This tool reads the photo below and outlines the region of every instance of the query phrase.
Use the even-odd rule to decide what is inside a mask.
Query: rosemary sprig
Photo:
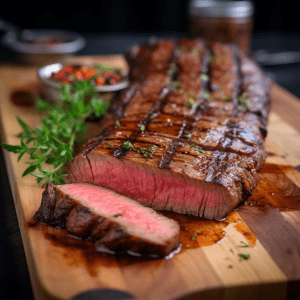
[[[64,168],[66,164],[70,163],[73,157],[74,146],[76,141],[85,133],[87,124],[85,121],[87,117],[94,115],[98,117],[106,114],[109,104],[98,97],[90,80],[88,81],[76,81],[71,85],[63,85],[61,91],[61,99],[57,104],[52,105],[47,101],[38,98],[36,105],[38,111],[45,114],[41,121],[41,125],[34,128],[25,122],[19,117],[16,117],[23,131],[18,136],[20,139],[20,145],[10,145],[2,142],[1,146],[10,152],[18,154],[18,162],[25,154],[29,154],[29,161],[25,162],[30,166],[24,170],[22,177],[30,174],[36,177],[37,183],[44,185],[51,182],[55,184],[64,184],[63,178],[69,174],[64,174]]]

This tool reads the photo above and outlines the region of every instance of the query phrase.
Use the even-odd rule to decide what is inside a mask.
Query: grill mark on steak
[[[139,135],[144,133],[141,130],[141,125],[145,126],[145,130],[143,131],[146,131],[146,127],[148,123],[151,119],[151,115],[153,115],[156,110],[156,108],[161,106],[161,103],[163,103],[167,96],[170,91],[171,90],[167,88],[163,88],[163,89],[158,97],[158,99],[151,109],[147,112],[145,113],[143,117],[139,122],[136,129],[127,140],[132,143],[134,143],[134,142]],[[122,146],[115,150],[114,150],[112,154],[116,157],[121,158],[125,157],[128,152],[131,149],[126,148]]]
[[[245,127],[250,125],[245,123],[242,127],[238,127],[236,120],[238,120],[233,118],[231,119],[226,119],[227,121],[225,124],[219,123],[209,119],[196,123],[185,121],[184,126],[178,125],[174,125],[168,128],[174,128],[173,135],[169,135],[169,129],[160,125],[163,123],[153,122],[148,132],[150,133],[160,132],[156,134],[160,136],[165,136],[173,140],[181,141],[190,144],[188,145],[194,144],[205,150],[223,149],[221,151],[226,151],[239,153],[243,153],[249,156],[256,148],[256,142],[260,140],[263,142],[263,137],[258,128],[250,129]],[[220,140],[216,140],[213,144],[209,141],[205,141],[210,137],[218,137],[218,135],[224,137]],[[239,148],[236,150],[234,146],[230,148],[232,141],[238,142]],[[191,135],[191,139],[180,138],[183,134],[188,136]],[[172,116],[167,117],[172,124]],[[195,125],[199,123],[199,126]]]
[[[158,167],[161,168],[169,168],[171,161],[172,163],[173,157],[174,155],[177,149],[178,149],[179,143],[178,141],[172,141],[171,145],[169,147],[166,152],[162,155],[161,159],[158,164]]]
[[[192,48],[199,52],[198,59],[200,63],[200,67],[197,71],[199,72],[198,76],[200,80],[200,88],[197,92],[198,96],[195,100],[195,106],[191,106],[191,114],[189,118],[196,114],[197,114],[197,109],[199,106],[199,102],[203,101],[202,96],[207,90],[207,80],[203,79],[203,76],[207,76],[208,68],[208,60],[207,58],[209,54],[207,49],[204,49],[205,43],[197,41],[197,40],[193,43],[189,43],[186,46],[186,41],[182,40],[183,42],[182,48],[187,48],[183,51],[191,51]],[[158,164],[158,168],[169,168],[169,167],[178,148],[179,141],[173,139],[173,140],[168,149],[162,157]],[[189,127],[186,122],[186,120],[183,120],[182,125],[178,133],[177,138],[181,138],[183,136],[188,136],[189,134],[187,131]],[[184,79],[188,82],[188,81],[192,80],[191,75]],[[180,55],[181,54],[177,54],[177,62]],[[180,78],[180,72],[177,77]],[[178,65],[176,69],[179,69]],[[163,109],[162,105],[160,109]],[[182,72],[187,73],[189,72]],[[193,70],[192,73],[193,76]],[[186,71],[190,70],[185,70]]]
[[[141,128],[143,125],[146,129],[142,131],[147,131],[147,124],[152,121],[152,116],[160,114],[162,108],[167,101],[167,97],[171,91],[171,87],[165,86],[161,91],[158,97],[158,99],[150,109],[144,114],[143,118],[139,121],[138,128],[133,133],[127,140],[132,143],[134,143],[134,142],[139,135],[142,134]],[[171,65],[176,63],[175,62],[177,58],[177,50],[178,45],[176,43],[175,45],[175,49],[172,54],[172,58],[169,64],[169,69],[165,72],[168,73],[170,77],[170,81],[173,81],[178,75],[178,68]],[[115,150],[114,150],[112,154],[116,157],[120,158],[124,158],[130,149],[126,148],[122,146]]]
[[[106,136],[108,136],[109,132],[110,131],[106,128],[104,128],[100,134],[96,137],[92,139],[89,140],[85,145],[86,149],[83,151],[82,155],[85,156],[99,145],[100,145]]]
[[[212,158],[208,166],[208,171],[205,178],[205,181],[210,182],[212,181],[217,171],[217,167],[218,167],[221,160],[221,156],[224,154],[218,151],[214,151],[213,154]]]

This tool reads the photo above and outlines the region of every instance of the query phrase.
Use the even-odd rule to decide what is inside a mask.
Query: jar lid
[[[189,11],[190,15],[195,15],[207,17],[231,17],[240,18],[252,16],[254,12],[254,4],[250,1],[225,1],[203,0],[191,0],[189,4]]]

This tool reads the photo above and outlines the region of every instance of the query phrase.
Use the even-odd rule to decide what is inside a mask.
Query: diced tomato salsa
[[[104,65],[84,66],[65,65],[57,72],[53,72],[50,77],[51,80],[59,82],[62,84],[71,84],[75,82],[75,80],[89,80],[91,79],[93,83],[97,86],[106,85],[112,85],[117,83],[124,79],[121,73],[120,69]]]

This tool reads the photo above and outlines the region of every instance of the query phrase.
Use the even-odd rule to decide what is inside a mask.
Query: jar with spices
[[[239,46],[244,53],[248,55],[250,54],[253,24],[254,6],[251,1],[225,1],[191,0],[189,4],[189,32],[192,37],[200,37],[209,40],[213,40],[228,43],[233,43]]]

